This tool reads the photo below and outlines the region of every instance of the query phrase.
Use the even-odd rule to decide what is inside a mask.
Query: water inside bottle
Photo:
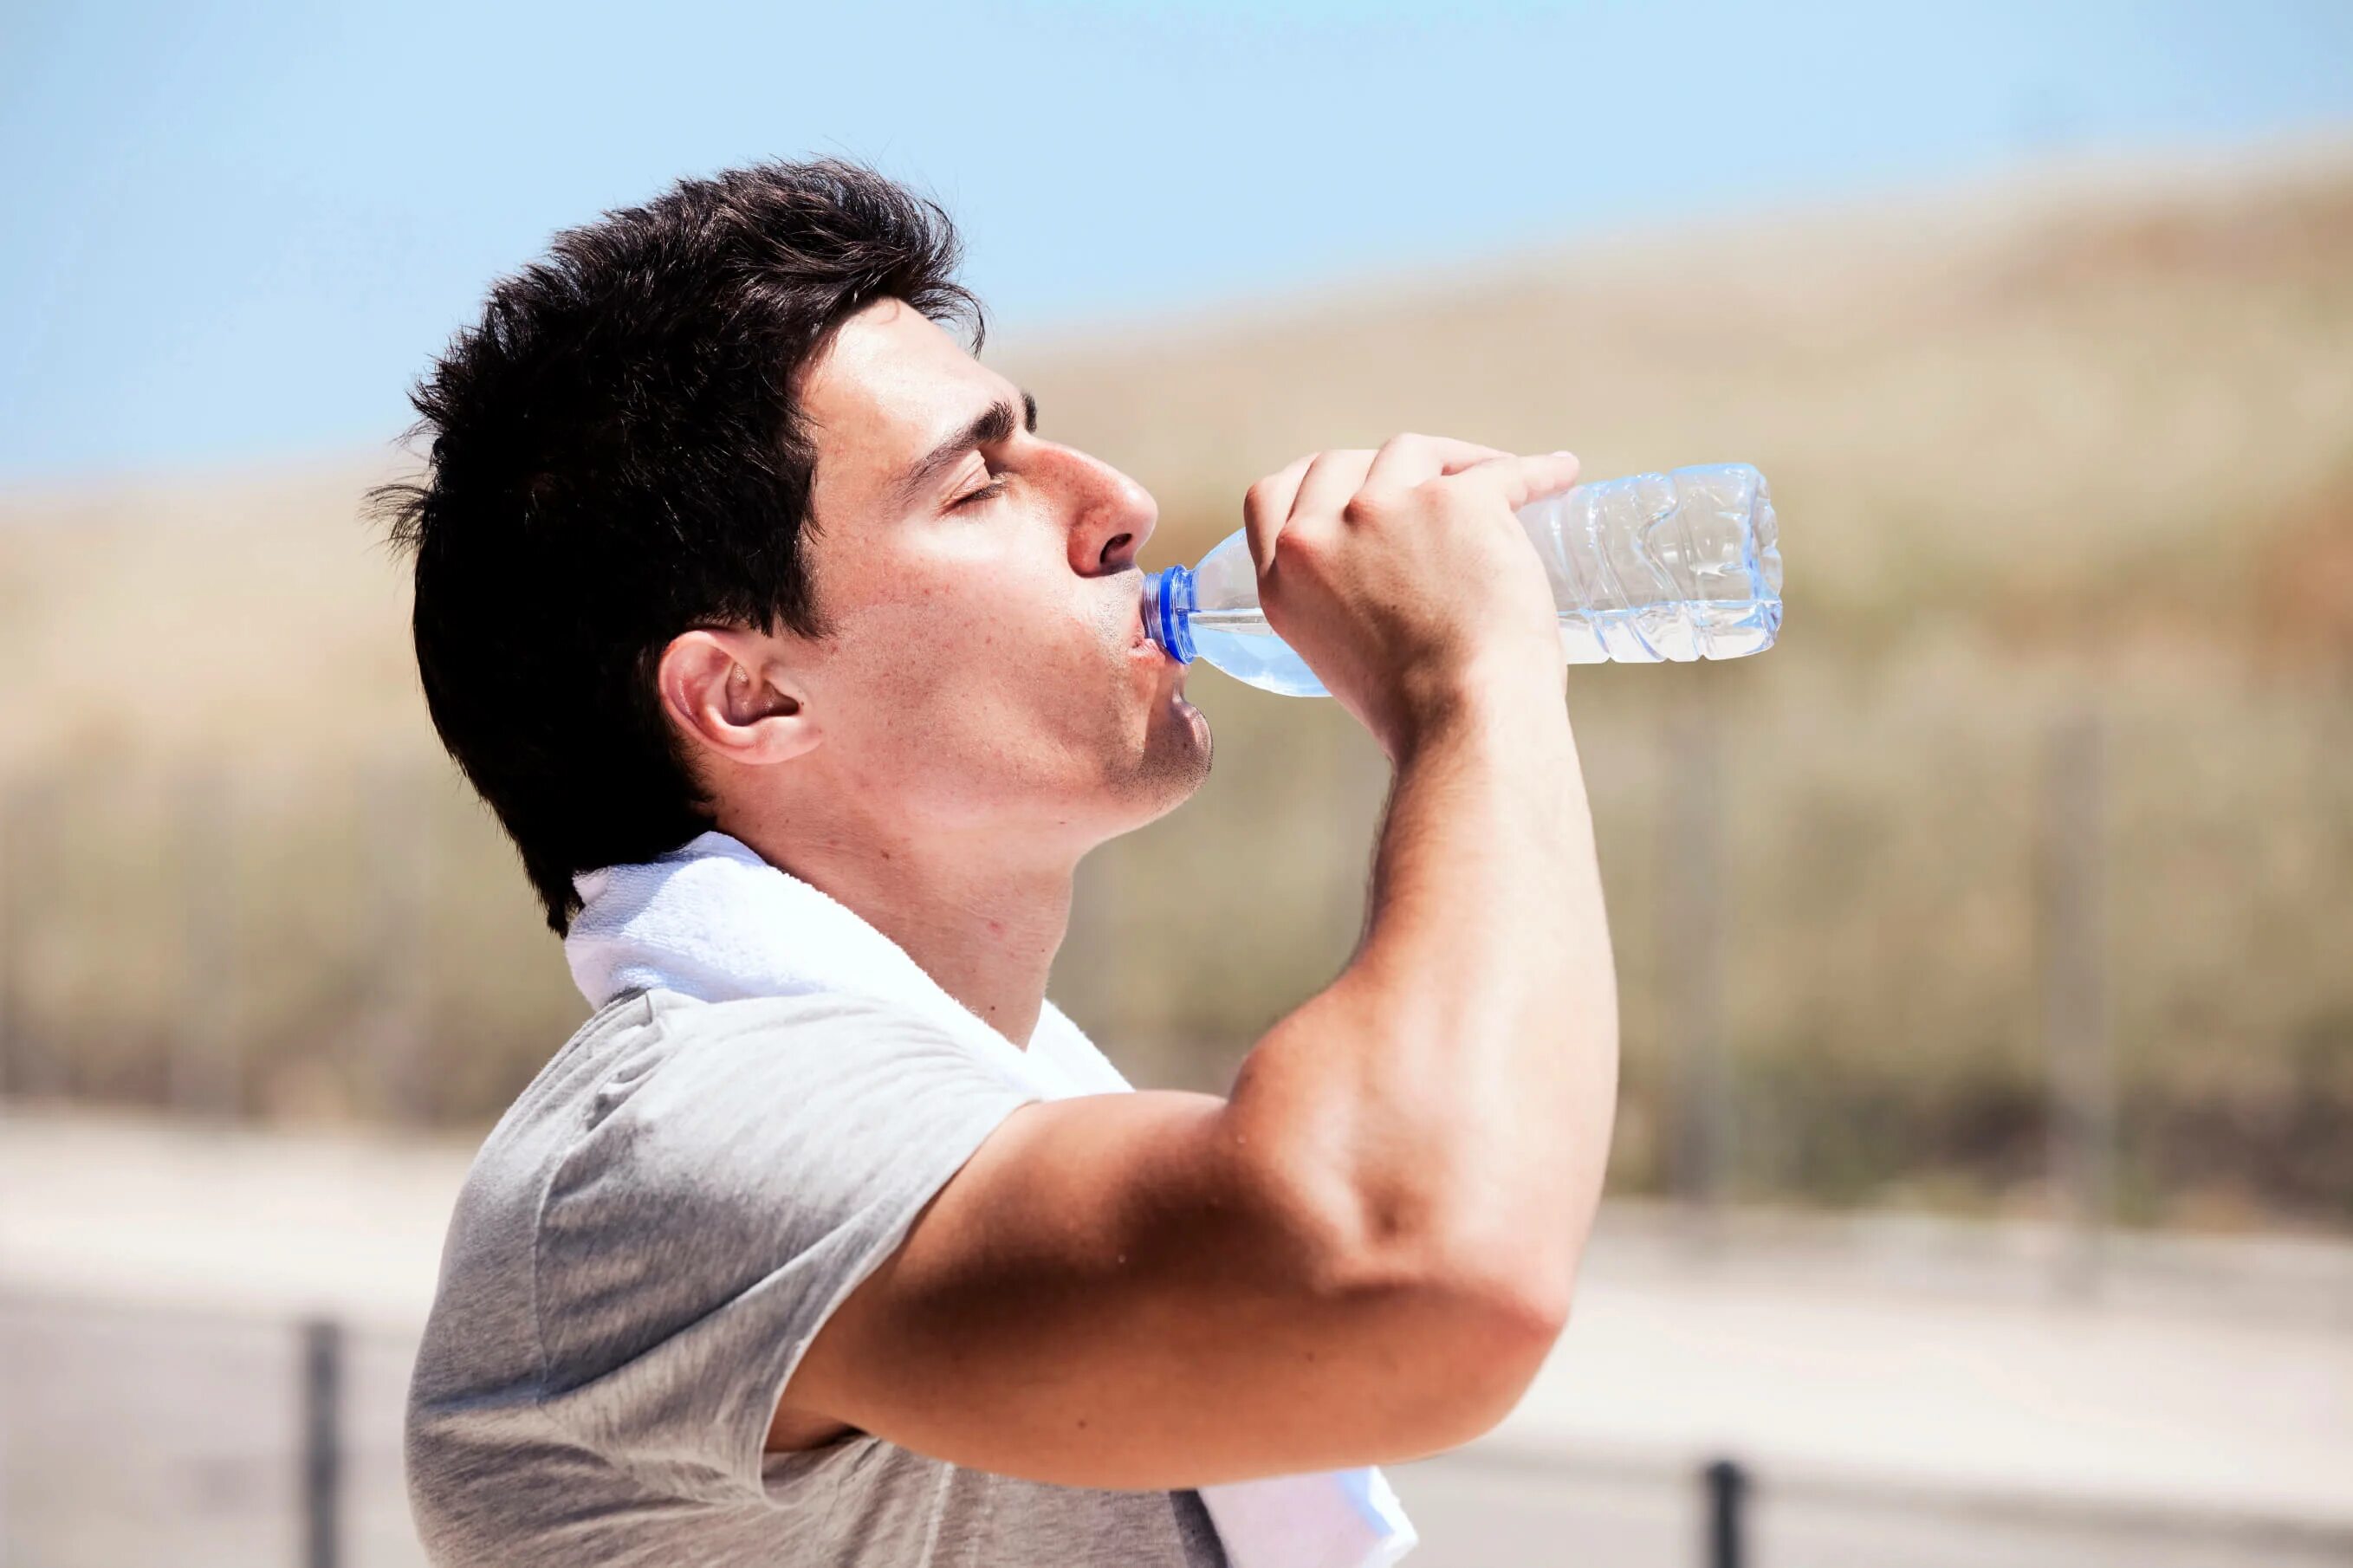
[[[1758,652],[1772,644],[1782,619],[1779,600],[1743,599],[1649,605],[1586,615],[1563,611],[1558,619],[1565,661],[1571,664],[1633,663],[1736,658]],[[1274,636],[1258,609],[1193,613],[1188,625],[1198,658],[1248,685],[1287,696],[1324,696],[1329,693],[1296,653]]]
[[[1782,605],[1778,599],[1691,601],[1599,611],[1587,616],[1564,611],[1559,619],[1565,656],[1568,663],[1689,661],[1703,658],[1723,659],[1752,655],[1772,645],[1781,622]]]
[[[1274,636],[1259,610],[1195,612],[1189,618],[1189,629],[1198,658],[1244,683],[1282,695],[1309,697],[1328,695],[1328,691],[1294,651]]]

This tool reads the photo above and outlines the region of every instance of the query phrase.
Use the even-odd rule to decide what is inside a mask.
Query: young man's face
[[[1024,395],[912,307],[884,300],[851,317],[804,373],[799,397],[818,454],[807,542],[816,603],[837,634],[806,648],[802,667],[828,777],[876,809],[922,815],[906,827],[1032,829],[1082,846],[1142,824],[1186,799],[1209,770],[1210,737],[1205,720],[1181,693],[1185,668],[1144,638],[1135,555],[1157,516],[1151,495],[1109,465],[1030,432]],[[995,427],[973,428],[993,409]]]

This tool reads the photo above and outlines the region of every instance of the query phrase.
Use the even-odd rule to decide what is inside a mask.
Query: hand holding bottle
[[[1782,569],[1775,510],[1764,477],[1751,466],[1724,463],[1579,484],[1561,494],[1542,495],[1517,509],[1517,519],[1542,563],[1556,614],[1560,656],[1565,663],[1688,661],[1746,657],[1773,646],[1782,624]],[[1143,587],[1145,629],[1171,656],[1188,662],[1198,657],[1241,681],[1281,695],[1327,695],[1314,669],[1287,645],[1262,608],[1249,530],[1237,530],[1189,568],[1178,564],[1147,575]],[[1376,455],[1359,452],[1303,459],[1258,487],[1288,505],[1310,468],[1331,459],[1335,479],[1356,468],[1369,478]],[[1503,457],[1492,449],[1447,442],[1465,466]]]
[[[1252,486],[1244,500],[1245,529],[1264,620],[1393,755],[1467,701],[1546,691],[1556,700],[1564,684],[1556,617],[1545,571],[1515,509],[1574,485],[1578,463],[1567,453],[1525,458],[1441,437],[1400,434],[1377,451],[1335,450],[1304,457]]]

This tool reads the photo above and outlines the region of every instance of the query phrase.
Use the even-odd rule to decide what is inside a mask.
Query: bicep
[[[903,1447],[961,1465],[1071,1486],[1176,1487],[1351,1462],[1365,1456],[1366,1403],[1415,1380],[1385,1380],[1394,1368],[1349,1363],[1355,1343],[1317,1310],[1312,1224],[1303,1220],[1237,1137],[1223,1100],[1199,1095],[1144,1091],[1029,1104],[1008,1116],[917,1217],[901,1245],[830,1314],[789,1379],[780,1412],[841,1421]],[[1394,1321],[1380,1342],[1398,1342]]]

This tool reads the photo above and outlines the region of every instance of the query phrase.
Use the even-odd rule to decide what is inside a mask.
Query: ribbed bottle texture
[[[1777,521],[1763,475],[1747,465],[1715,465],[1582,485],[1519,510],[1552,585],[1567,663],[1648,662],[1743,657],[1772,646],[1781,623],[1781,572]],[[1172,656],[1189,662],[1196,656],[1249,684],[1286,695],[1326,695],[1312,669],[1268,627],[1258,602],[1256,575],[1244,532],[1237,531],[1189,569],[1180,566],[1149,575],[1145,589],[1146,630]]]

